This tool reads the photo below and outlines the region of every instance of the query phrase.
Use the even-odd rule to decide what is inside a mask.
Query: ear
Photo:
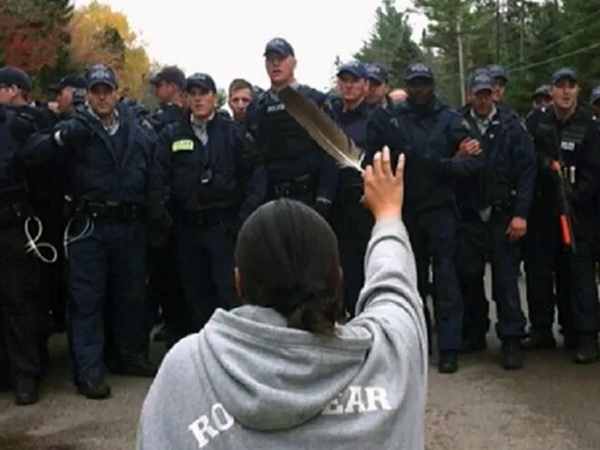
[[[294,56],[292,59],[293,59],[293,66],[292,66],[294,70],[296,69],[297,65],[297,60]]]
[[[244,300],[244,296],[242,286],[242,281],[241,274],[238,267],[234,267],[234,281],[237,297],[245,303]]]

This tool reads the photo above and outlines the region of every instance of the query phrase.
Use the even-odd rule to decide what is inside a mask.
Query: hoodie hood
[[[328,404],[346,388],[359,372],[372,345],[372,335],[365,330],[358,328],[338,327],[338,338],[321,337],[305,331],[288,328],[285,318],[270,308],[247,305],[228,312],[218,310],[198,337],[199,352],[202,356],[201,364],[216,395],[227,411],[243,426],[255,430],[270,431],[294,428],[318,415]]]

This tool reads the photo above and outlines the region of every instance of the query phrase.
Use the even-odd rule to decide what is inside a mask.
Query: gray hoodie
[[[167,354],[143,406],[138,435],[138,450],[310,449],[423,449],[424,416],[427,380],[427,337],[422,302],[417,291],[414,259],[405,227],[399,220],[386,220],[376,224],[368,247],[365,264],[366,282],[357,305],[357,317],[345,325],[338,327],[338,338],[324,338],[304,331],[288,328],[284,318],[272,309],[246,305],[229,312],[218,310],[200,333],[185,338]]]

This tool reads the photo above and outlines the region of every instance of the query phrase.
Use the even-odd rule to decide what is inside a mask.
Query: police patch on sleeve
[[[172,147],[172,152],[185,151],[193,151],[194,149],[194,144],[193,140],[187,139],[183,139],[185,140],[180,140],[173,142]]]

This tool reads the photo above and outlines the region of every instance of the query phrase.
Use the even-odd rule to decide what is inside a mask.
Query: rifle
[[[569,202],[567,192],[568,192],[567,181],[563,173],[561,165],[559,161],[553,160],[550,165],[550,170],[556,174],[558,182],[559,217],[559,223],[561,231],[562,241],[566,248],[570,249],[574,253],[576,253],[576,245],[573,230],[573,225],[572,220],[573,214],[571,206]]]

